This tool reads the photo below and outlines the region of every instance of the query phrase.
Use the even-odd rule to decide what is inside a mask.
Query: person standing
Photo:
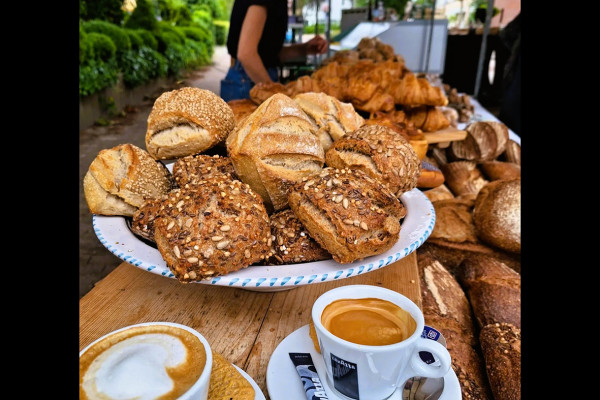
[[[328,45],[327,41],[318,35],[306,42],[284,46],[288,20],[288,8],[286,0],[235,0],[231,15],[229,32],[227,42],[228,52],[232,58],[230,67],[225,77],[221,82],[220,95],[226,101],[249,98],[249,91],[256,83],[265,82],[275,82],[279,79],[277,65],[287,60],[305,56],[309,54],[322,54],[326,52]]]

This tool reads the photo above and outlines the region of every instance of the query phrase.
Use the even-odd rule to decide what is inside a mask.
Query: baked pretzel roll
[[[224,141],[235,125],[235,118],[232,110],[222,98],[208,90],[192,87],[185,87],[161,94],[156,100],[148,118],[148,125],[145,140],[147,150],[151,156],[157,159],[173,159],[203,152]]]
[[[374,178],[386,184],[393,193],[398,197],[416,187],[418,179],[421,173],[421,163],[415,151],[409,142],[401,134],[386,126],[378,125],[366,125],[334,142],[332,146],[326,153],[326,164],[331,167],[359,169]]]
[[[251,186],[254,191],[261,196],[269,212],[281,210],[288,207],[287,196],[289,186],[322,169],[324,162],[324,151],[317,135],[318,127],[302,110],[295,101],[283,94],[275,94],[263,103],[235,129],[226,141],[227,150],[237,174],[241,180]]]
[[[269,219],[260,197],[253,192],[250,187],[240,181],[223,178],[212,178],[193,185],[187,185],[180,189],[174,189],[163,202],[164,208],[154,223],[154,237],[157,247],[168,266],[178,280],[182,282],[192,282],[237,271],[270,256],[270,230]]]
[[[132,216],[136,209],[141,206],[145,199],[158,197],[169,192],[173,186],[171,174],[162,162],[154,160],[147,152],[132,144],[122,144],[109,149],[101,150],[90,165],[83,181],[84,195],[90,211],[95,214],[108,215]]]
[[[330,253],[335,261],[342,263],[348,263],[387,251],[398,240],[400,229],[400,219],[406,215],[406,210],[403,205],[386,186],[359,170],[327,168],[291,186],[289,196],[289,206],[314,240]]]
[[[321,92],[321,93],[310,92],[299,94],[293,98],[295,101],[309,117],[313,119],[318,127],[318,135],[325,152],[329,149],[332,143],[346,134],[355,130],[364,124],[364,119],[356,112],[351,104],[342,102],[333,97]]]

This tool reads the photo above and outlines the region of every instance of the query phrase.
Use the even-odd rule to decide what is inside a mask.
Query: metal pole
[[[431,20],[429,37],[427,51],[427,55],[426,62],[425,71],[426,75],[428,73],[430,58],[432,41],[434,29],[434,22],[436,6],[436,0],[433,1],[433,5],[432,14],[430,20]]]
[[[484,66],[483,67],[483,63],[485,58],[486,50],[487,37],[489,32],[492,16],[493,14],[494,0],[488,0],[488,3],[486,13],[486,17],[483,34],[478,63],[478,64],[474,93],[474,97],[478,99],[480,88],[482,75]]]
[[[328,0],[328,7],[327,20],[326,39],[329,44],[331,41],[331,0]],[[330,55],[330,49],[328,45],[327,53],[327,57],[331,56]]]
[[[316,10],[315,17],[315,35],[318,35],[318,20],[319,4],[319,0],[315,0],[316,6],[315,5]]]

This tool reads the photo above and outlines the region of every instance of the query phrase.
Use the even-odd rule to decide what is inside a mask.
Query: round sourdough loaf
[[[260,197],[253,192],[249,186],[238,180],[233,180],[227,177],[209,179],[171,191],[167,199],[163,201],[164,208],[154,222],[154,237],[159,251],[176,278],[182,282],[196,281],[233,272],[270,257],[270,222]]]
[[[321,170],[324,163],[324,150],[317,136],[317,126],[292,99],[283,94],[275,94],[265,101],[230,134],[226,141],[227,151],[239,178],[250,186],[263,200],[268,212],[278,211],[288,207],[287,194],[290,186],[305,177]]]
[[[221,98],[209,90],[192,87],[186,87],[162,93],[156,100],[147,121],[147,130],[145,139],[146,147],[151,156],[157,159],[173,159],[203,152],[213,147],[223,141],[235,126],[235,116],[230,106]]]
[[[289,206],[313,239],[330,253],[335,261],[342,263],[349,263],[373,255],[383,253],[394,245],[399,238],[400,226],[400,219],[406,215],[406,210],[403,205],[385,185],[359,170],[328,168],[295,184],[289,191]]]
[[[131,216],[144,201],[149,198],[157,198],[169,192],[173,186],[172,176],[168,169],[159,161],[154,160],[147,152],[132,144],[122,144],[109,149],[101,150],[91,164],[84,178],[84,195],[90,210],[93,214]]]
[[[366,125],[334,142],[332,146],[326,153],[326,166],[342,169],[343,168],[359,169],[374,178],[386,184],[393,193],[398,197],[416,187],[418,179],[421,173],[421,163],[415,151],[409,142],[400,134],[386,126],[378,125]]]
[[[490,182],[480,190],[476,198],[473,213],[473,221],[475,225],[476,231],[481,240],[492,246],[514,253],[520,253],[521,249],[521,179],[513,179],[511,180],[498,180]]]

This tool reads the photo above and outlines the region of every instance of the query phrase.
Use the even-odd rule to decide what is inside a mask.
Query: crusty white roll
[[[162,162],[154,160],[147,152],[132,144],[122,144],[109,149],[101,150],[91,164],[84,178],[84,195],[90,210],[93,214],[109,215],[133,216],[134,212],[141,206],[146,199],[157,198],[168,193],[173,187],[172,175]]]
[[[364,124],[364,120],[355,110],[351,103],[345,103],[340,101],[334,97],[322,92],[309,92],[296,95],[294,99],[306,114],[313,119],[319,128],[318,135],[325,152],[329,149],[333,141],[337,140],[346,134],[359,128]]]
[[[233,111],[224,100],[214,93],[208,90],[192,87],[184,87],[179,89],[166,92],[157,98],[149,116],[145,142],[148,153],[156,159],[174,159],[203,152],[224,141],[235,125],[235,117]]]
[[[321,170],[324,163],[324,150],[316,134],[318,127],[302,110],[295,101],[283,94],[275,94],[265,101],[232,132],[226,140],[227,152],[233,163],[236,172],[241,180],[251,186],[253,190],[261,196],[268,211],[278,211],[288,207],[287,195],[290,186],[305,177]]]

